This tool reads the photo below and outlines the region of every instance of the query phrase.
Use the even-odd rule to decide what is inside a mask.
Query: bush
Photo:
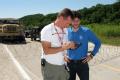
[[[90,25],[85,25],[87,26],[94,32],[95,32],[96,35],[100,38],[103,43],[115,45],[120,45],[120,25],[112,24],[88,24]]]

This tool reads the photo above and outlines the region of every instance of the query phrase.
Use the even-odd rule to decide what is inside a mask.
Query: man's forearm
[[[47,49],[44,49],[44,51],[46,55],[51,54],[55,54],[59,52],[63,51],[65,50],[61,47],[51,47]]]
[[[95,46],[92,52],[93,56],[95,56],[99,50],[101,45],[101,44],[100,40],[97,40],[95,44],[94,42]]]

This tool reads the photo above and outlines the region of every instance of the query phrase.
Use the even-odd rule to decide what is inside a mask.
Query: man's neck
[[[64,29],[62,24],[60,20],[57,19],[54,23],[54,25],[58,27],[62,30]]]
[[[73,31],[76,32],[78,31],[79,27],[75,28],[73,26]]]

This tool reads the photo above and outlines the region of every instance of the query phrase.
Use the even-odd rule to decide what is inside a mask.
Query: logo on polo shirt
[[[79,39],[80,37],[80,40],[83,39],[83,36],[80,35]]]

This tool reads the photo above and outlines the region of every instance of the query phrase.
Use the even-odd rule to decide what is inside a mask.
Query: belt
[[[75,63],[84,63],[82,61],[86,59],[84,58],[85,59],[77,60],[70,60],[70,62]]]

